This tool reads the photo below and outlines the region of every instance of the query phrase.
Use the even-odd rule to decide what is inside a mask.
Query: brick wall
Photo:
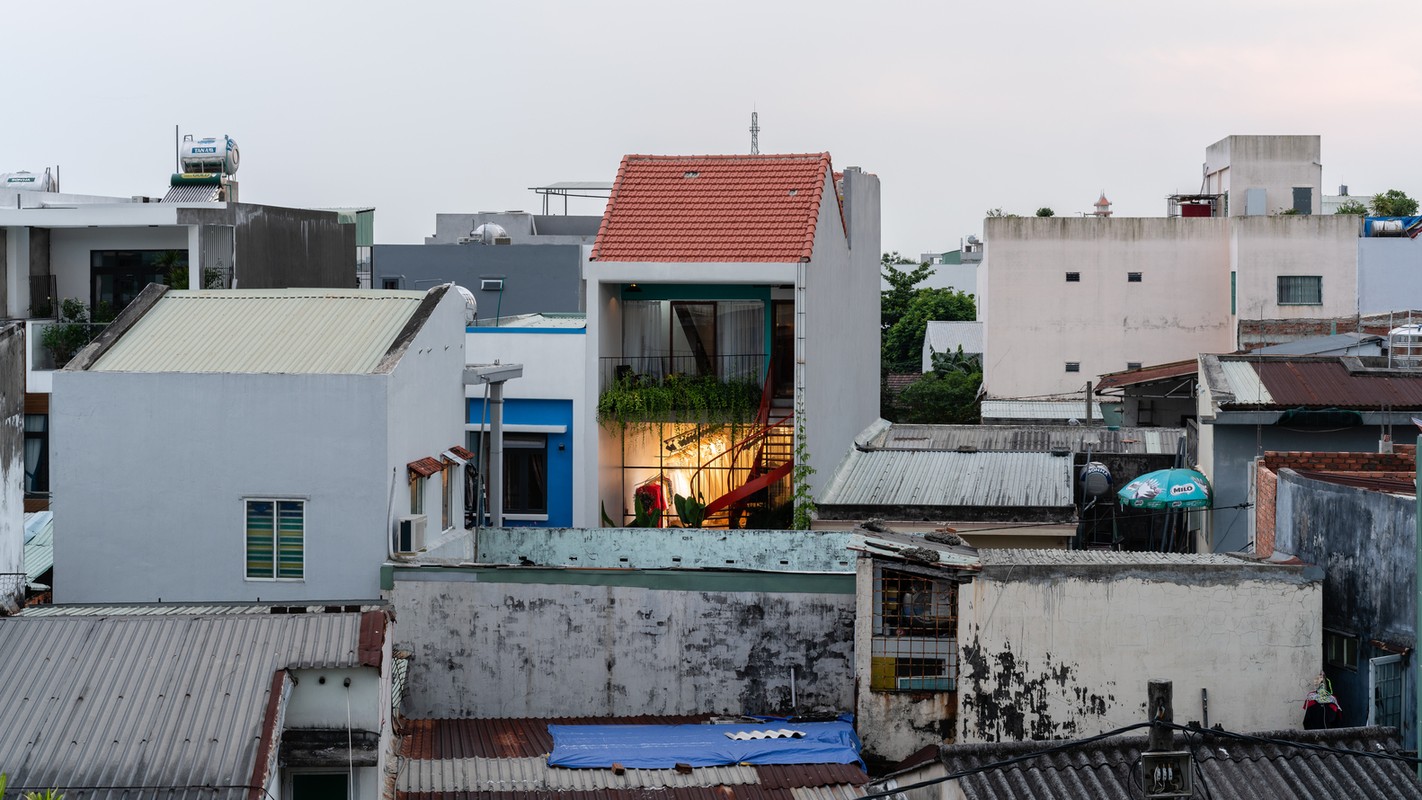
[[[1282,468],[1298,470],[1341,472],[1414,472],[1416,464],[1415,445],[1394,445],[1394,453],[1350,452],[1311,452],[1307,451],[1289,452],[1267,451],[1262,460],[1265,467],[1275,472]]]
[[[1361,318],[1351,317],[1333,319],[1329,318],[1253,320],[1239,319],[1239,342],[1242,349],[1251,350],[1266,346],[1291,342],[1302,339],[1354,332],[1384,336],[1393,328],[1405,323],[1408,312],[1403,312],[1398,315],[1375,315]]]
[[[1261,461],[1257,469],[1256,482],[1255,513],[1256,518],[1255,533],[1255,553],[1266,558],[1273,554],[1275,542],[1276,518],[1277,472],[1270,469]]]

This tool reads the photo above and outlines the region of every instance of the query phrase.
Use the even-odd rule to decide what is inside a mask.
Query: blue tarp
[[[861,744],[850,723],[844,721],[807,723],[772,720],[762,724],[608,725],[548,725],[555,746],[548,760],[550,766],[581,768],[610,768],[615,762],[627,768],[652,769],[670,769],[681,763],[698,768],[742,763],[768,765],[840,763],[862,763],[859,754]],[[727,733],[782,730],[804,732],[803,738],[756,739],[740,741],[729,738]]]
[[[1365,218],[1364,225],[1364,237],[1393,236],[1415,238],[1422,232],[1422,217],[1415,216],[1403,217],[1370,217]]]

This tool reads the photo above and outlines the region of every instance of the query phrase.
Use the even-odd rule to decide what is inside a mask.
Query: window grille
[[[958,588],[956,582],[876,566],[873,591],[874,616],[871,667],[871,689],[877,691],[951,691],[955,689],[958,666],[957,638],[957,614]]]

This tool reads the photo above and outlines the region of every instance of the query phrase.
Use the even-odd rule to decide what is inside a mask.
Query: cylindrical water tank
[[[1101,462],[1092,461],[1087,463],[1083,468],[1080,474],[1080,480],[1084,494],[1091,496],[1102,496],[1109,492],[1112,484],[1112,477],[1107,467]]]
[[[25,191],[44,192],[55,192],[57,189],[50,170],[46,169],[43,173],[35,173],[24,171],[9,173],[0,173],[0,188]]]
[[[220,173],[233,176],[238,169],[240,157],[236,141],[225,135],[220,137],[208,137],[200,139],[184,139],[180,145],[179,158],[183,173]]]

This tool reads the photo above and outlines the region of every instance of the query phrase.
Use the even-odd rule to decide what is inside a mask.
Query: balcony
[[[49,373],[63,367],[77,352],[94,339],[107,327],[109,323],[62,322],[52,319],[25,319],[27,350],[27,391],[33,393],[49,393],[51,389],[51,379]]]
[[[710,418],[732,420],[748,420],[754,416],[760,404],[766,364],[766,354],[703,355],[697,354],[638,357],[604,357],[600,359],[598,416],[600,421],[625,423],[692,418]]]

